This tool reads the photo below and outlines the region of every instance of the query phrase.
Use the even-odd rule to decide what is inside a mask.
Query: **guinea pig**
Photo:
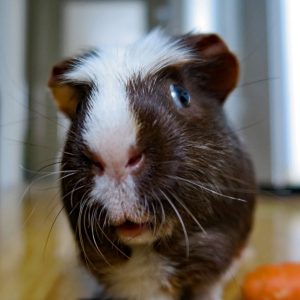
[[[49,86],[59,108],[71,121],[62,155],[61,174],[62,200],[77,241],[82,262],[103,287],[103,299],[124,300],[217,300],[222,299],[223,279],[233,262],[239,258],[245,246],[251,229],[255,202],[255,181],[251,162],[241,143],[224,116],[223,105],[228,95],[237,84],[239,67],[236,57],[219,37],[213,34],[193,34],[171,37],[159,30],[155,30],[128,48],[109,51],[94,50],[54,65],[49,81]]]

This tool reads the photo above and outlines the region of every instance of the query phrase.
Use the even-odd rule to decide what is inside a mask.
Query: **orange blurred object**
[[[243,299],[246,300],[300,300],[300,263],[284,263],[277,265],[266,265],[259,267],[255,270],[247,275],[244,281],[242,288]]]

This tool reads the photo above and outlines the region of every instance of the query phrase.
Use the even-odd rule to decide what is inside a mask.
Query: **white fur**
[[[156,254],[148,247],[138,246],[140,247],[133,247],[133,251],[131,259],[123,265],[118,268],[112,268],[109,277],[111,288],[107,291],[113,296],[130,300],[174,300],[177,298],[171,295],[172,288],[169,279],[174,270],[168,261]]]
[[[192,58],[192,53],[178,42],[163,34],[161,30],[156,30],[137,43],[121,51],[102,52],[82,59],[74,69],[65,75],[65,81],[93,83],[96,87],[89,99],[90,107],[83,125],[83,138],[91,151],[100,155],[104,162],[106,175],[128,162],[128,150],[136,145],[136,139],[139,129],[139,124],[130,107],[126,92],[126,84],[131,77],[138,74],[142,77],[155,72],[168,65],[180,63]],[[134,192],[133,179],[125,178],[121,184],[117,184],[106,176],[96,177],[94,189],[92,193],[93,198],[102,202],[108,209],[110,213],[116,216],[135,214],[137,199]]]
[[[152,74],[169,65],[181,63],[188,61],[195,58],[191,50],[183,46],[178,40],[174,40],[170,37],[164,34],[161,30],[158,29],[153,31],[141,40],[130,46],[124,49],[115,49],[115,51],[105,52],[99,52],[99,56],[93,56],[82,59],[79,65],[74,69],[65,75],[65,80],[70,81],[89,82],[102,80],[101,73],[103,76],[103,69],[110,74],[118,74],[120,79],[127,79],[131,77],[135,74],[140,74],[142,77],[149,74]]]
[[[96,176],[94,180],[94,187],[91,193],[92,198],[95,201],[100,201],[109,213],[109,219],[107,220],[117,225],[123,222],[127,219],[133,222],[142,222],[147,221],[144,215],[144,211],[137,203],[137,199],[134,188],[133,179],[129,176],[120,183],[116,183],[113,179],[104,174],[102,177]]]

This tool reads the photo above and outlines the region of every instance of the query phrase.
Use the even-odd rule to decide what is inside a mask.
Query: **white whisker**
[[[170,193],[177,202],[181,205],[194,221],[198,226],[202,232],[206,234],[206,232],[202,225],[201,225],[197,219],[194,215],[182,201],[173,193],[169,191]]]
[[[212,190],[204,186],[197,182],[183,178],[176,176],[172,176],[168,175],[169,178],[171,178],[185,182],[193,186],[199,187],[199,188],[209,192],[212,194],[225,198],[242,202],[248,202],[244,199],[238,198],[231,196],[225,195],[214,190]]]
[[[189,240],[187,231],[185,225],[179,212],[176,207],[169,198],[164,192],[160,190],[160,191],[172,208],[177,216],[178,219],[180,223],[181,224],[185,239],[186,249],[186,257],[189,257]]]

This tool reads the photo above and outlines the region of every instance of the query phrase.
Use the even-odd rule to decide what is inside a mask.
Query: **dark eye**
[[[171,84],[170,87],[170,92],[173,100],[175,104],[178,108],[185,108],[189,106],[190,104],[190,95],[188,91],[184,88],[180,86],[175,84]]]
[[[82,110],[83,105],[83,101],[79,101],[79,103],[77,105],[76,110],[76,114],[79,114]]]

